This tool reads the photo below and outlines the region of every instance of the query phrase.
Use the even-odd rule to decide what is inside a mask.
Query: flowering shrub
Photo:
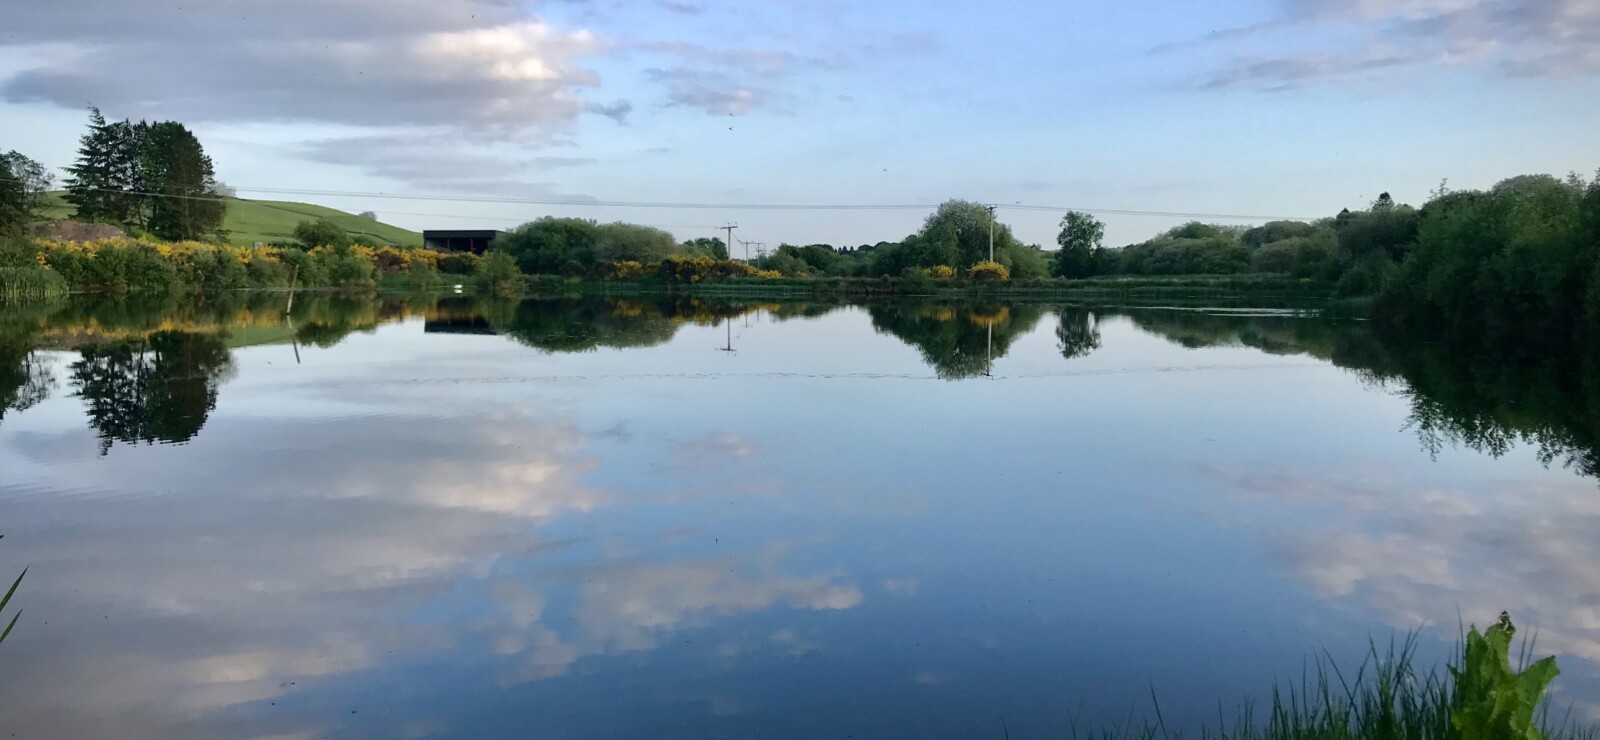
[[[599,263],[596,267],[598,273],[602,278],[616,280],[637,279],[645,276],[646,272],[644,267],[640,262],[632,260],[624,260],[622,261],[609,261]]]
[[[168,245],[159,245],[141,240],[110,239],[76,243],[60,242],[35,242],[43,257],[42,263],[59,274],[73,288],[118,292],[141,291],[160,293],[170,292],[180,287],[180,272]]]
[[[765,273],[771,273],[780,278],[782,274],[769,270],[765,271],[759,270],[747,263],[729,260],[717,261],[712,270],[713,276],[722,278],[735,277],[761,277]]]
[[[140,239],[115,238],[81,242],[33,241],[34,262],[59,274],[74,290],[91,291],[164,293],[192,288],[209,292],[244,288],[328,285],[347,287],[372,286],[378,274],[407,274],[417,284],[437,270],[442,256],[433,251],[386,246],[318,247],[309,251],[271,246],[253,248],[191,241],[166,243]],[[469,254],[456,259],[475,268],[478,258]]]
[[[379,274],[398,274],[411,272],[416,264],[420,264],[429,269],[437,269],[441,254],[432,250],[401,248],[387,245],[371,246],[355,245],[350,248],[350,252],[362,259],[371,261]]]
[[[784,277],[776,270],[759,270],[747,263],[730,260],[717,260],[708,256],[687,257],[674,255],[664,259],[656,265],[655,274],[665,280],[677,283],[694,283],[713,278],[737,278],[752,277],[762,279],[770,279]]]
[[[1010,270],[998,262],[985,260],[974,264],[967,270],[968,278],[975,281],[990,281],[999,282],[1010,281]]]
[[[955,268],[947,265],[936,265],[925,269],[925,273],[927,277],[940,280],[949,280],[955,278],[957,274]]]
[[[686,257],[673,255],[663,259],[657,266],[657,275],[666,281],[678,283],[693,283],[698,282],[711,275],[716,268],[718,262],[710,257],[705,256],[693,257]]]
[[[475,274],[481,259],[478,255],[468,252],[450,252],[446,253],[434,253],[435,268],[441,272],[454,275],[470,275]]]

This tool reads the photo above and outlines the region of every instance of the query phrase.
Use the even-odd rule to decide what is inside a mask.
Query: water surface
[[[1061,737],[1070,727],[1150,713],[1154,691],[1167,724],[1192,727],[1300,670],[1315,651],[1359,659],[1369,640],[1417,629],[1425,661],[1447,653],[1461,617],[1484,624],[1506,608],[1562,661],[1558,701],[1589,717],[1600,707],[1600,491],[1595,480],[1600,388],[1572,366],[1461,358],[1438,346],[1379,339],[1368,327],[1265,311],[958,303],[746,304],[685,299],[579,299],[481,303],[460,299],[340,299],[266,294],[196,305],[99,302],[7,309],[0,326],[0,573],[31,569],[17,598],[23,621],[0,650],[0,730],[22,737],[1004,737]]]

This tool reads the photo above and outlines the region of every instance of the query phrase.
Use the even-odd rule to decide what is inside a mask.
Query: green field
[[[305,203],[253,200],[230,198],[224,225],[228,243],[247,246],[259,242],[291,241],[294,227],[301,221],[327,219],[341,226],[353,236],[366,235],[384,243],[420,247],[422,243],[421,234],[334,209]],[[52,206],[46,211],[47,217],[53,219],[71,218],[73,207],[65,201],[61,192],[50,193]]]

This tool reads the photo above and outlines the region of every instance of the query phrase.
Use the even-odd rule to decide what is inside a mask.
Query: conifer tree
[[[91,107],[89,130],[81,138],[76,161],[65,169],[69,176],[65,182],[66,200],[76,207],[77,219],[88,221],[100,221],[114,219],[115,192],[112,160],[115,147],[116,133],[98,108]]]

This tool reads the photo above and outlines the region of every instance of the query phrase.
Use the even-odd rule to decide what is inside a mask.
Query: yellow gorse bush
[[[435,251],[413,248],[353,246],[342,255],[332,247],[318,247],[307,252],[290,247],[248,247],[191,241],[163,242],[140,238],[116,238],[77,242],[33,240],[34,260],[41,266],[61,273],[76,289],[157,289],[163,270],[181,285],[229,288],[269,285],[303,284],[328,279],[319,272],[330,265],[344,265],[342,271],[331,276],[338,285],[362,279],[359,266],[366,263],[370,280],[371,273],[402,274],[420,270],[437,271],[441,255]],[[120,257],[103,271],[96,267],[109,252]]]
[[[437,269],[440,253],[431,250],[398,248],[391,246],[372,247],[361,245],[356,245],[351,248],[352,253],[361,258],[372,262],[381,273],[390,274],[407,272],[417,265],[421,265],[429,269]],[[327,250],[326,246],[317,248]]]
[[[614,261],[602,262],[597,265],[597,271],[604,279],[635,279],[643,277],[647,274],[647,269],[642,263],[632,260]]]
[[[998,262],[986,260],[974,264],[967,270],[968,278],[977,281],[997,281],[1001,282],[1010,280],[1010,269]]]
[[[36,240],[34,244],[38,250],[37,259],[42,266],[50,266],[51,257],[65,255],[95,258],[109,248],[141,247],[152,250],[181,269],[186,264],[193,264],[197,258],[222,258],[234,261],[241,265],[248,265],[255,261],[279,262],[280,247],[263,247],[255,248],[190,241],[178,242],[161,242],[144,239],[112,238],[79,242],[66,242],[50,240]]]

